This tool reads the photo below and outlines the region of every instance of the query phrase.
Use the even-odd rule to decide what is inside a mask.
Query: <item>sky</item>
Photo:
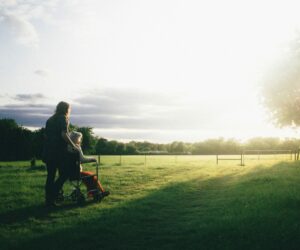
[[[290,42],[300,30],[300,2],[288,0],[275,1],[257,0],[248,1],[154,0],[47,0],[0,0],[0,118],[13,118],[20,124],[29,128],[41,128],[53,113],[57,102],[64,100],[72,105],[71,124],[93,127],[96,135],[103,137],[122,141],[143,140],[154,142],[169,142],[179,140],[189,142],[199,141],[209,138],[234,138],[242,140],[253,137],[263,136],[270,137],[300,137],[298,130],[287,128],[278,128],[273,124],[268,111],[263,104],[260,90],[265,76],[276,62],[281,60]]]

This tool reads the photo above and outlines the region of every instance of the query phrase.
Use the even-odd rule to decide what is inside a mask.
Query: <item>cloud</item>
[[[0,118],[10,118],[16,120],[17,123],[25,126],[38,127],[42,127],[44,126],[46,121],[50,116],[52,114],[55,107],[51,105],[42,105],[40,104],[36,105],[32,104],[26,104],[24,105],[5,105],[1,107],[0,108]]]
[[[80,126],[87,126],[99,129],[129,130],[133,131],[138,130],[160,131],[191,130],[195,130],[200,128],[209,129],[213,129],[212,124],[217,124],[216,119],[216,114],[219,114],[220,108],[216,110],[203,105],[191,105],[188,101],[174,93],[164,93],[153,91],[147,91],[139,89],[120,89],[107,88],[100,90],[96,90],[85,93],[71,102],[72,108],[70,123]],[[43,94],[19,94],[13,98],[25,104],[0,106],[0,117],[11,117],[21,124],[34,127],[43,126],[48,118],[52,115],[56,105],[43,105],[38,103],[47,99]]]
[[[57,9],[58,1],[60,0],[54,0],[42,1],[34,0],[30,1],[14,0],[2,0],[0,3],[0,22],[12,35],[15,40],[20,44],[31,47],[38,47],[40,38],[39,39],[39,34],[34,24],[34,21],[41,21],[48,22],[52,20],[54,11]]]
[[[38,69],[34,71],[35,74],[42,77],[47,77],[49,75],[50,71],[46,69]]]
[[[18,3],[17,2],[16,0],[2,0],[0,3],[0,7],[4,8],[7,7],[14,6]]]
[[[38,100],[44,99],[46,98],[43,94],[39,93],[35,93],[37,94],[18,94],[14,97],[13,98],[13,99],[24,102],[34,102]]]
[[[200,127],[210,127],[212,120],[216,119],[215,114],[221,109],[215,110],[204,105],[198,105],[202,102],[198,102],[197,105],[186,99],[182,93],[179,94],[170,92],[164,93],[157,91],[147,91],[139,89],[111,88],[107,88],[100,91],[94,91],[86,94],[74,100],[72,107],[72,123],[99,128],[151,129],[195,129]]]
[[[128,88],[106,88],[101,90],[94,90],[88,93],[84,94],[80,97],[74,100],[74,106],[80,113],[85,114],[97,113],[102,115],[107,114],[111,114],[123,116],[134,115],[140,115],[144,114],[151,115],[159,110],[172,109],[172,107],[177,106],[183,104],[184,100],[181,96],[174,93],[164,93],[157,91],[148,91],[140,89]]]
[[[9,29],[14,36],[17,42],[24,45],[28,46],[37,47],[39,43],[39,37],[35,28],[29,21],[24,18],[20,16],[17,16],[13,14],[2,14],[2,23],[4,23]]]
[[[120,89],[106,88],[101,90],[96,90],[85,93],[71,102],[72,108],[71,123],[81,126],[91,126],[97,128],[126,128],[130,129],[141,128],[153,128],[166,127],[168,122],[168,117],[172,117],[172,113],[175,109],[178,110],[181,100],[176,95],[159,93],[154,91],[150,92],[137,89]],[[39,105],[38,103],[45,102],[46,96],[40,93],[34,94],[17,94],[11,99],[24,103],[23,105],[7,105],[0,107],[0,117],[12,115],[17,121],[27,126],[40,126],[44,121],[44,114],[51,115],[56,107],[52,106]]]

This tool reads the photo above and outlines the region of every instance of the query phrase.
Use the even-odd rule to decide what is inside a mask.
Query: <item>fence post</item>
[[[244,155],[242,151],[241,154],[241,166],[244,166]]]
[[[96,169],[97,179],[99,175],[100,159],[101,160],[100,155],[99,154],[98,157],[98,164]]]
[[[146,161],[146,155],[145,153],[144,163],[145,167],[147,162]]]
[[[216,163],[218,166],[218,154],[216,154]]]

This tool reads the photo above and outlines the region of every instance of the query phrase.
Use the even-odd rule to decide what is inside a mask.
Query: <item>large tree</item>
[[[284,55],[281,59],[279,63],[277,63],[269,75],[265,78],[263,86],[263,99],[265,104],[269,110],[274,121],[280,126],[289,126],[293,125],[298,126],[300,125],[300,35],[298,35],[298,38],[293,41],[287,49]]]
[[[32,145],[34,144],[34,140],[33,133],[27,129],[23,128],[23,127],[18,125],[14,120],[10,119],[0,119],[0,161],[24,160],[27,160],[35,156]]]

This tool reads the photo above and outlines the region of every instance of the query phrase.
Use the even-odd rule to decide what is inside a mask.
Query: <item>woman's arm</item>
[[[82,163],[96,162],[96,159],[95,158],[85,157],[82,151],[81,147],[79,147],[80,161]]]
[[[69,144],[67,145],[70,145],[74,150],[79,151],[79,149],[73,142],[70,138],[67,132],[68,131],[62,131],[61,134],[62,138]]]

